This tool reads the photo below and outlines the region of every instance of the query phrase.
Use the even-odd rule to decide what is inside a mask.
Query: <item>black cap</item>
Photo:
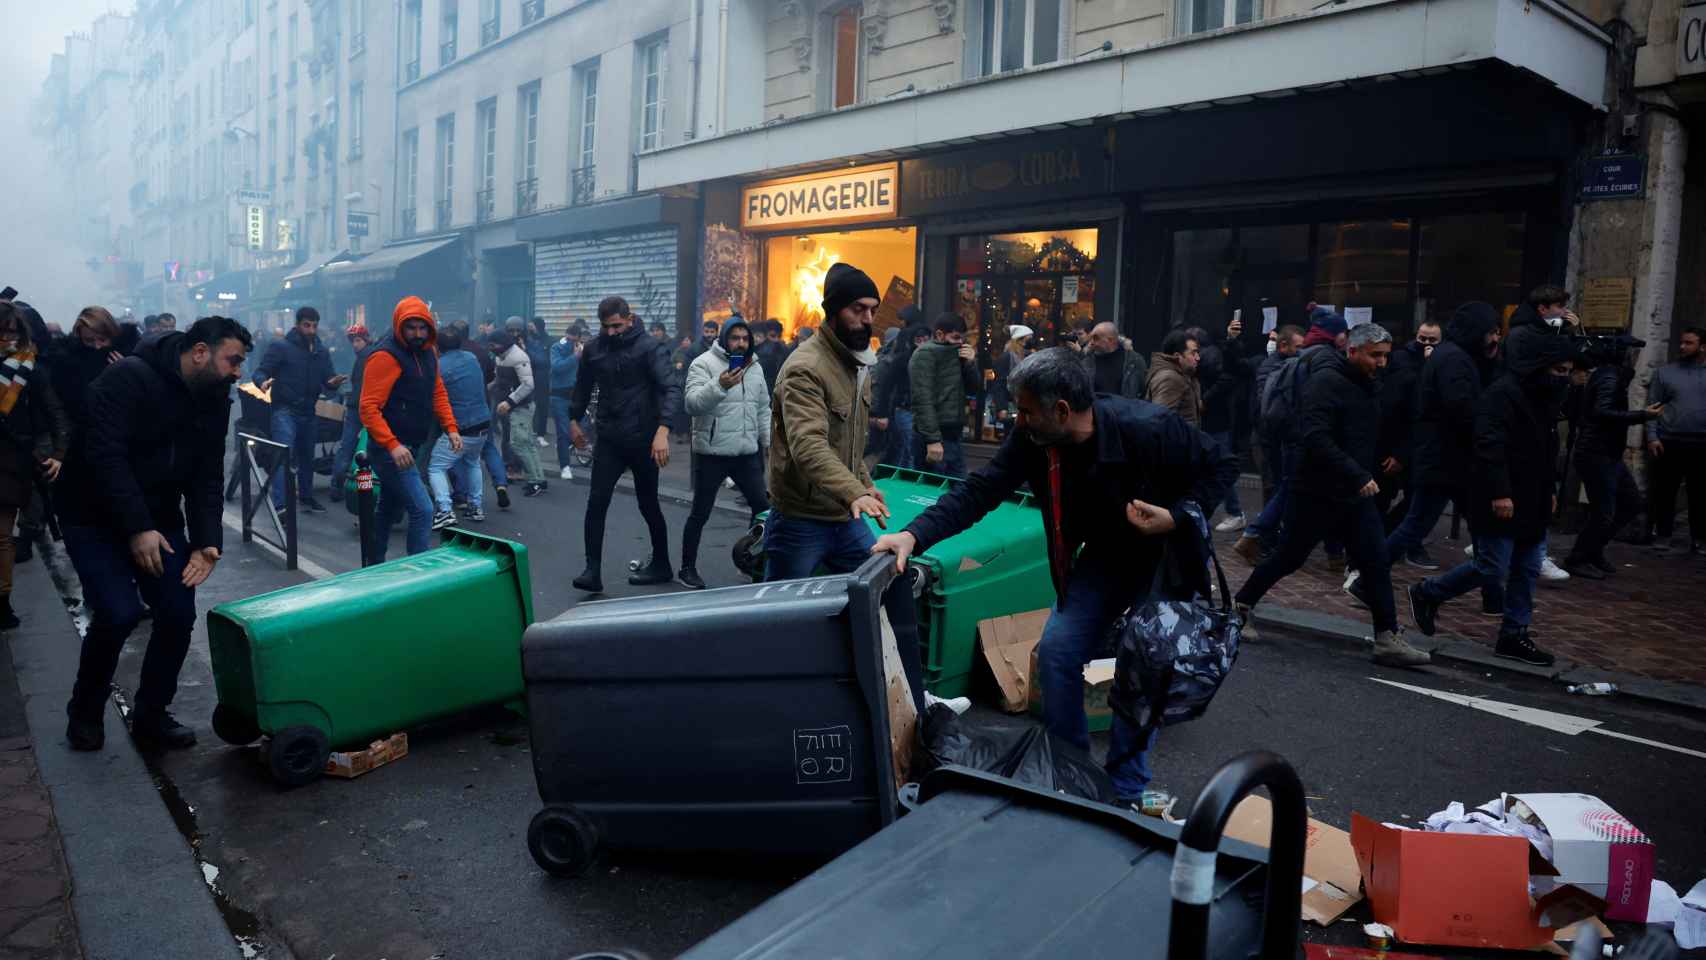
[[[836,263],[831,266],[826,275],[822,305],[825,313],[826,320],[833,320],[839,312],[853,302],[863,298],[880,299],[880,294],[875,284],[868,275],[847,263]]]

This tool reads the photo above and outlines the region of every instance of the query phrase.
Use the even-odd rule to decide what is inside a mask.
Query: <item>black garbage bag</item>
[[[1032,723],[1017,727],[979,727],[940,703],[931,705],[921,719],[919,733],[924,749],[914,759],[913,779],[921,781],[931,771],[944,765],[958,765],[994,774],[1028,785],[1108,804],[1117,802],[1117,794],[1109,776],[1081,749],[1048,733],[1040,724]]]

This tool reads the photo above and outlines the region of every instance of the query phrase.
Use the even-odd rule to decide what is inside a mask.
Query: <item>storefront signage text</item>
[[[1684,7],[1680,12],[1677,59],[1677,74],[1684,75],[1706,73],[1706,3],[1699,3]]]
[[[251,250],[260,250],[264,248],[265,234],[265,212],[264,207],[257,205],[247,206],[247,247]]]
[[[1590,158],[1584,165],[1580,194],[1582,200],[1631,199],[1643,196],[1646,161],[1645,155],[1633,154],[1615,154]]]
[[[886,164],[824,173],[746,187],[742,192],[742,228],[750,230],[759,230],[833,224],[842,224],[894,218],[898,213],[897,164]]]
[[[1107,190],[1108,167],[1101,133],[1096,129],[1031,137],[1008,144],[1000,143],[904,163],[902,182],[902,202],[909,215],[974,208],[987,205],[1054,200],[1098,194]]]

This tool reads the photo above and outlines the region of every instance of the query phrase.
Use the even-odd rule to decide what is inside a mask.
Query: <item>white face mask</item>
[[[1555,329],[1561,328],[1563,320],[1562,316],[1552,316],[1554,317],[1545,318],[1545,323],[1549,326]]]
[[[1268,340],[1266,346],[1266,352],[1271,355],[1277,352],[1278,345],[1276,340]]]

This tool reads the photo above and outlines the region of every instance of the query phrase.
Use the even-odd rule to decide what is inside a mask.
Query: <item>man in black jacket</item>
[[[1427,320],[1418,326],[1415,338],[1401,349],[1395,349],[1382,379],[1380,437],[1377,453],[1382,472],[1382,491],[1376,501],[1390,535],[1407,515],[1413,488],[1411,479],[1415,450],[1414,440],[1418,383],[1426,362],[1444,337],[1438,322]],[[1438,569],[1439,565],[1427,552],[1424,544],[1409,549],[1403,559],[1412,566],[1429,570]],[[1393,554],[1390,558],[1395,564],[1401,558]],[[1402,502],[1396,501],[1400,492],[1405,496]]]
[[[64,490],[60,508],[65,545],[81,580],[90,618],[68,714],[67,739],[75,750],[98,750],[104,745],[104,710],[122,646],[147,607],[153,611],[153,627],[131,713],[132,735],[143,744],[178,748],[193,745],[196,735],[168,713],[196,620],[194,589],[210,575],[221,556],[223,447],[231,402],[229,394],[250,348],[250,335],[236,321],[219,316],[199,319],[187,330],[147,337],[136,354],[111,365],[89,388],[86,433],[73,455],[81,461],[70,472],[75,488]]]
[[[271,391],[271,415],[269,435],[273,441],[288,446],[296,462],[299,504],[310,512],[321,513],[327,509],[313,497],[314,463],[318,429],[316,404],[322,393],[335,390],[348,378],[334,373],[329,353],[316,335],[320,318],[316,308],[305,306],[297,310],[295,326],[283,339],[270,344],[256,369],[253,380],[261,389]],[[284,487],[280,483],[271,491],[275,507],[283,509],[285,501]]]
[[[754,341],[753,352],[764,372],[767,389],[774,393],[775,378],[779,373],[782,364],[786,359],[789,351],[783,340],[783,327],[779,320],[769,319],[753,325]],[[762,330],[762,339],[759,338]]]
[[[576,588],[591,593],[602,593],[602,551],[606,518],[617,482],[624,471],[632,471],[638,506],[651,534],[651,564],[628,579],[632,585],[654,585],[673,581],[666,524],[658,502],[658,471],[669,462],[669,425],[682,407],[682,387],[672,368],[668,345],[646,335],[634,319],[624,298],[613,296],[605,298],[597,308],[601,334],[584,348],[570,411],[571,440],[583,450],[588,441],[580,426],[597,387],[600,396],[597,415],[598,441],[594,451],[590,494],[584,524],[586,568],[573,582]]]
[[[873,374],[872,406],[871,410],[872,424],[878,432],[872,438],[879,439],[880,462],[901,467],[914,467],[912,448],[913,431],[912,397],[909,364],[914,351],[930,340],[930,333],[915,307],[909,305],[899,312],[906,324],[898,330],[895,340],[881,353]]]
[[[1425,635],[1434,635],[1439,606],[1482,585],[1503,584],[1503,615],[1494,651],[1497,656],[1539,666],[1551,666],[1556,658],[1537,647],[1528,634],[1533,612],[1533,590],[1546,552],[1546,529],[1556,505],[1556,423],[1566,394],[1576,345],[1570,337],[1513,337],[1504,371],[1478,399],[1473,437],[1474,479],[1469,498],[1475,549],[1473,559],[1441,575],[1410,586],[1409,598],[1415,623]]]
[[[1204,514],[1238,476],[1237,459],[1174,413],[1147,402],[1094,394],[1089,369],[1070,348],[1040,350],[1014,366],[1008,381],[1017,410],[1015,425],[990,463],[955,486],[902,531],[879,538],[872,552],[893,552],[902,570],[908,558],[973,525],[1028,483],[1039,499],[1057,602],[1041,637],[1038,659],[1046,722],[1051,732],[1087,751],[1088,737],[1083,703],[1082,670],[1119,615],[1149,592],[1165,546],[1177,551],[1177,569],[1194,578],[1182,592],[1208,595],[1204,533],[1184,509],[1189,500]],[[1121,799],[1137,800],[1149,779],[1147,753],[1154,740],[1115,715],[1111,735],[1109,772]]]
[[[1226,329],[1226,337],[1218,343],[1204,328],[1194,328],[1193,333],[1199,338],[1200,354],[1196,374],[1201,388],[1203,405],[1202,430],[1231,452],[1236,453],[1238,412],[1244,405],[1249,385],[1240,338],[1243,329],[1241,319],[1234,319]],[[1227,516],[1213,528],[1219,532],[1241,531],[1246,524],[1242,505],[1235,485],[1228,488],[1221,504]]]
[[[1378,375],[1391,353],[1391,333],[1371,322],[1350,330],[1347,341],[1348,356],[1330,345],[1306,357],[1311,366],[1300,395],[1300,422],[1297,429],[1297,459],[1278,551],[1255,569],[1234,599],[1247,624],[1251,609],[1276,582],[1300,568],[1318,543],[1329,536],[1342,541],[1362,574],[1351,594],[1371,610],[1375,634],[1373,656],[1376,662],[1398,666],[1415,666],[1429,662],[1430,656],[1407,643],[1397,622],[1385,548],[1384,527],[1374,501],[1380,490],[1375,455],[1380,410]]]
[[[1632,337],[1620,336],[1599,341],[1585,359],[1594,366],[1581,393],[1580,404],[1574,415],[1573,461],[1588,495],[1591,512],[1563,567],[1572,575],[1598,581],[1617,571],[1604,555],[1604,548],[1640,510],[1642,497],[1623,459],[1629,429],[1663,413],[1663,403],[1632,411],[1628,410],[1628,389],[1634,375],[1633,357],[1646,342]]]

